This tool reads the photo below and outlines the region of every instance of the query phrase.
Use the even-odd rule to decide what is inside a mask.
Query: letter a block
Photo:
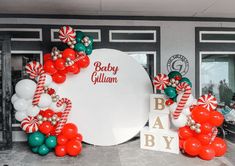
[[[146,126],[141,132],[141,148],[144,149],[159,151],[174,153],[179,154],[179,141],[178,134],[176,131],[168,130],[160,130],[162,129],[154,130],[149,130]]]
[[[151,94],[150,97],[150,111],[152,111],[160,113],[164,113],[169,114],[169,109],[167,109],[167,107],[165,105],[166,98],[164,94]]]
[[[160,114],[154,111],[151,111],[149,115],[149,128],[154,130],[156,129],[160,129],[164,130],[164,129],[168,130],[170,129],[170,125],[169,114],[162,114],[162,113]]]

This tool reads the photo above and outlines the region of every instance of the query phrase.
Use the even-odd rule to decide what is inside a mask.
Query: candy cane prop
[[[177,87],[176,88],[177,92],[178,90],[178,94],[179,92],[183,92],[183,95],[178,104],[176,109],[173,113],[173,117],[174,119],[178,119],[178,118],[180,115],[189,97],[191,93],[191,88],[186,82],[183,82],[179,83]]]
[[[199,106],[203,106],[205,108],[210,111],[211,110],[217,109],[216,108],[218,104],[216,98],[210,94],[206,94],[202,96],[197,100],[199,101],[197,101]]]
[[[216,137],[218,133],[218,131],[217,127],[214,127],[212,130],[212,134],[210,142],[210,144],[213,142]]]
[[[161,73],[157,75],[154,79],[153,85],[154,84],[156,88],[156,89],[160,90],[164,90],[170,82],[170,81],[167,75],[163,74],[162,75]]]
[[[62,117],[61,117],[57,127],[56,128],[56,135],[60,134],[60,133],[67,121],[67,119],[72,107],[72,103],[71,100],[70,100],[66,98],[64,98],[60,99],[57,103],[57,107],[59,107],[63,105],[64,104],[66,104],[66,106],[63,112]]]
[[[42,66],[39,62],[33,61],[29,63],[28,63],[25,68],[26,68],[26,73],[28,73],[31,79],[34,79],[39,76],[39,80],[38,80],[36,89],[33,99],[32,104],[34,105],[38,105],[38,102],[39,104],[41,94],[44,92],[44,87],[46,76]]]

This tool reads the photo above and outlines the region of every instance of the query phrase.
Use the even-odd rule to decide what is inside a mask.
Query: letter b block
[[[153,94],[151,95],[150,96],[150,111],[154,111],[160,113],[164,113],[169,114],[169,109],[167,109],[167,107],[165,105],[166,98],[164,94]]]

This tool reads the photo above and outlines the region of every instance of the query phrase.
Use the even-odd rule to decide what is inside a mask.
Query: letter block
[[[160,129],[165,130],[163,129],[169,130],[170,128],[170,123],[169,114],[162,114],[161,112],[161,114],[154,111],[151,111],[149,114],[149,128],[154,130],[156,129]]]
[[[164,113],[169,114],[169,109],[167,109],[167,107],[165,105],[166,98],[164,94],[151,94],[150,97],[150,111],[154,111],[160,113]]]
[[[179,141],[178,134],[176,131],[168,130],[160,130],[162,129],[154,130],[150,130],[149,128],[145,127],[141,132],[140,136],[141,142],[141,148],[144,149],[159,151],[174,153],[179,154]]]

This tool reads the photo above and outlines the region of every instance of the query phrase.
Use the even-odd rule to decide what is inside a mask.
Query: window
[[[235,28],[209,28],[205,27],[201,28],[199,26],[196,30],[196,70],[198,71],[196,74],[196,83],[197,97],[203,94],[210,93],[214,95],[217,99],[221,107],[227,106],[232,107],[235,102],[235,49],[234,45],[235,39]]]
[[[201,66],[201,93],[203,94],[210,93],[214,95],[217,99],[219,101],[220,105],[225,105],[230,106],[233,102],[234,98],[235,86],[235,51],[233,55],[232,53],[228,54],[221,52],[222,53],[212,54],[214,53],[206,54],[202,54],[201,61],[202,59]]]

